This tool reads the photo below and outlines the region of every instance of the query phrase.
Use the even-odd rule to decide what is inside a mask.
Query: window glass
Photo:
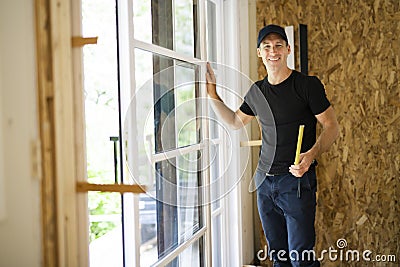
[[[156,163],[156,184],[157,214],[157,228],[159,256],[162,256],[173,249],[178,245],[187,240],[200,229],[202,225],[201,214],[201,177],[200,173],[201,155],[200,151],[195,151],[187,154],[181,155],[176,158],[166,160]]]
[[[187,266],[196,267],[205,266],[204,260],[204,256],[203,258],[201,253],[203,245],[203,238],[198,239],[200,240],[195,241],[192,245],[187,248],[177,257],[170,263],[166,266],[170,267],[177,266]],[[217,265],[212,265],[215,266],[219,266]]]
[[[212,211],[213,211],[220,207],[221,189],[221,183],[222,179],[220,176],[220,146],[216,144],[213,144],[213,142],[211,139],[210,154],[210,178],[211,184],[211,205]]]
[[[151,14],[152,10],[152,0],[137,0],[133,2],[133,7],[134,19],[133,23],[134,29],[134,37],[135,39],[149,43],[152,43],[152,18]]]
[[[134,12],[134,38],[138,40],[153,44],[176,51],[187,56],[200,58],[200,53],[199,38],[194,38],[199,34],[197,10],[198,9],[197,0],[146,0],[135,0],[133,4]]]
[[[175,89],[176,95],[176,110],[175,110],[177,125],[177,139],[178,147],[188,146],[189,145],[198,143],[199,139],[199,131],[197,130],[200,126],[200,122],[196,119],[197,115],[197,110],[198,83],[196,82],[196,76],[198,72],[198,68],[191,64],[180,64],[175,66],[176,80],[176,85]]]
[[[176,51],[193,57],[194,55],[194,9],[193,0],[175,0],[175,6],[174,4],[175,12],[175,17],[174,15],[175,23],[175,43]]]
[[[206,29],[207,33],[207,56],[209,61],[213,62],[217,62],[217,25],[216,18],[217,20],[216,11],[216,4],[210,1],[206,1],[207,21],[207,25]]]
[[[176,91],[174,84],[175,79],[174,66],[174,61],[170,58],[165,57],[154,54],[153,57],[153,82],[152,86],[153,96],[154,124],[155,146],[155,151],[156,153],[176,148],[177,147],[176,142],[176,101],[175,97]]]
[[[178,193],[179,197],[178,202],[178,215],[180,224],[179,231],[179,238],[183,240],[195,233],[201,226],[199,210],[200,210],[199,206],[201,203],[201,191],[200,193],[201,180],[200,171],[202,162],[201,157],[202,151],[196,151],[179,156],[178,159],[177,171],[178,177]]]
[[[135,51],[135,74],[136,84],[135,95],[126,116],[125,122],[127,131],[137,131],[136,136],[136,141],[139,148],[139,156],[143,161],[153,154],[190,145],[196,144],[200,142],[200,126],[198,120],[196,119],[201,111],[197,100],[199,84],[196,81],[199,71],[199,67],[193,64],[185,63],[163,56],[158,55],[136,48]],[[129,120],[133,122],[128,125]]]
[[[139,197],[139,213],[140,235],[141,240],[140,245],[140,266],[150,266],[156,262],[158,258],[157,241],[157,224],[156,205],[156,201],[154,197],[155,191],[153,191],[147,194],[141,194]]]

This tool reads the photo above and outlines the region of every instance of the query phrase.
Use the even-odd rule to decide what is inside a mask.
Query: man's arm
[[[248,114],[243,113],[240,109],[235,112],[230,109],[226,106],[222,100],[218,95],[216,91],[216,79],[213,71],[209,63],[207,63],[207,74],[206,72],[207,92],[211,99],[210,103],[214,111],[221,120],[227,125],[233,129],[238,129],[249,123],[253,118],[255,116],[246,115]]]
[[[316,115],[317,121],[322,124],[323,129],[316,142],[312,148],[306,152],[300,154],[300,163],[297,165],[292,165],[289,169],[292,174],[297,177],[302,177],[305,172],[307,172],[312,162],[323,153],[329,150],[334,141],[338,138],[339,134],[339,127],[334,110],[331,105],[330,107],[320,114]]]

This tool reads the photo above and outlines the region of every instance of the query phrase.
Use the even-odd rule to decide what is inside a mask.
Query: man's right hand
[[[207,92],[210,97],[214,99],[219,99],[219,97],[216,90],[216,79],[212,68],[209,62],[208,61],[206,67],[207,65],[206,80]]]
[[[207,61],[206,84],[207,88],[207,92],[211,99],[210,103],[213,109],[217,115],[225,124],[229,126],[233,129],[238,129],[242,127],[246,124],[250,122],[253,117],[244,113],[239,109],[235,112],[226,106],[222,100],[218,95],[216,89],[216,79],[211,65]]]

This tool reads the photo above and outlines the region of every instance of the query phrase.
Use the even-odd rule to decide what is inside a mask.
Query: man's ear
[[[288,54],[291,54],[291,48],[289,44],[287,44],[288,50]]]
[[[261,57],[261,52],[260,48],[257,48],[257,56],[260,57]]]

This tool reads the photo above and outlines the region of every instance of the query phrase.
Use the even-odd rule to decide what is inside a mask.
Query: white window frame
[[[225,226],[230,225],[227,217],[228,213],[227,214],[226,208],[229,202],[225,196],[218,201],[220,203],[219,207],[211,212],[210,225],[214,227],[213,223],[213,219],[221,215],[221,225],[220,229],[222,232],[218,235],[221,239],[221,266],[231,266],[227,265],[228,259],[228,252],[230,248],[232,240],[228,236],[229,230]],[[216,46],[217,54],[217,63],[224,64],[224,60],[225,58],[224,54],[225,40],[223,32],[224,24],[224,5],[223,0],[207,0],[212,3],[216,5],[217,43],[217,48]],[[228,163],[226,159],[229,158],[226,156],[228,152],[227,145],[228,141],[221,132],[218,139],[214,140],[214,144],[215,144],[221,147],[220,152],[222,154],[220,160],[221,166],[222,170]],[[225,183],[221,183],[220,193],[225,192],[229,189],[229,184]],[[212,246],[210,250],[216,245],[215,237],[211,237],[212,242]],[[219,178],[224,182],[226,182],[228,178],[225,173],[223,177]],[[212,259],[210,262],[212,263]]]
[[[236,168],[230,168],[228,175],[235,178],[241,175],[240,181],[225,199],[226,203],[226,220],[230,222],[230,226],[226,234],[226,266],[241,266],[244,264],[249,264],[254,258],[254,226],[253,213],[258,211],[254,207],[254,194],[249,193],[249,184],[253,174],[253,170],[251,164],[251,156],[244,154],[239,146],[240,141],[247,140],[246,132],[251,131],[251,126],[247,125],[243,130],[231,132],[231,137],[233,156],[232,154],[231,166],[236,166]],[[234,69],[253,80],[257,80],[257,67],[256,47],[255,12],[255,2],[249,1],[231,0],[233,1],[223,1],[224,17],[224,39],[225,43],[224,48],[224,63]],[[235,92],[243,97],[248,91],[248,82],[243,79],[238,79],[232,86],[236,88]],[[238,109],[242,101],[230,94],[225,96],[224,101],[234,110]]]
[[[194,58],[166,48],[156,45],[138,40],[134,38],[134,26],[130,21],[134,23],[133,8],[133,0],[119,0],[119,6],[120,6],[118,15],[120,28],[120,48],[121,54],[130,55],[127,57],[122,57],[120,64],[127,67],[121,67],[121,89],[125,83],[125,87],[131,88],[131,96],[133,95],[136,87],[135,76],[135,57],[134,52],[136,48],[163,56],[201,66],[202,61],[206,54],[205,38],[200,38],[200,47],[201,59]],[[167,264],[181,253],[187,248],[202,237],[204,237],[205,246],[205,258],[206,266],[211,266],[211,230],[210,205],[205,205],[203,211],[204,225],[190,238],[178,246],[171,252],[156,262],[151,266],[163,266]],[[135,229],[131,239],[125,239],[126,257],[134,248],[135,253],[129,259],[125,258],[128,267],[131,265],[140,266],[140,238],[134,238],[139,236],[139,231],[138,216],[128,216],[125,222],[131,224],[133,223]],[[201,143],[185,147],[172,150],[167,153],[156,154],[152,158],[153,163],[187,153],[195,151],[205,150],[208,156],[208,148],[207,144]],[[200,35],[205,37],[205,0],[199,0],[199,21]],[[134,210],[134,214],[138,215],[138,196],[133,196],[134,200],[129,208]],[[204,124],[202,127],[202,135],[206,140],[208,136],[208,128]],[[210,184],[208,171],[203,174],[202,180],[207,184]],[[202,98],[206,97],[205,92],[205,88],[201,88],[199,93]],[[210,199],[209,192],[204,192],[203,200]],[[121,111],[124,114],[130,103],[123,105]],[[206,110],[207,106],[203,106],[201,110]],[[128,96],[121,98],[132,99]],[[127,198],[125,205],[130,202]]]

